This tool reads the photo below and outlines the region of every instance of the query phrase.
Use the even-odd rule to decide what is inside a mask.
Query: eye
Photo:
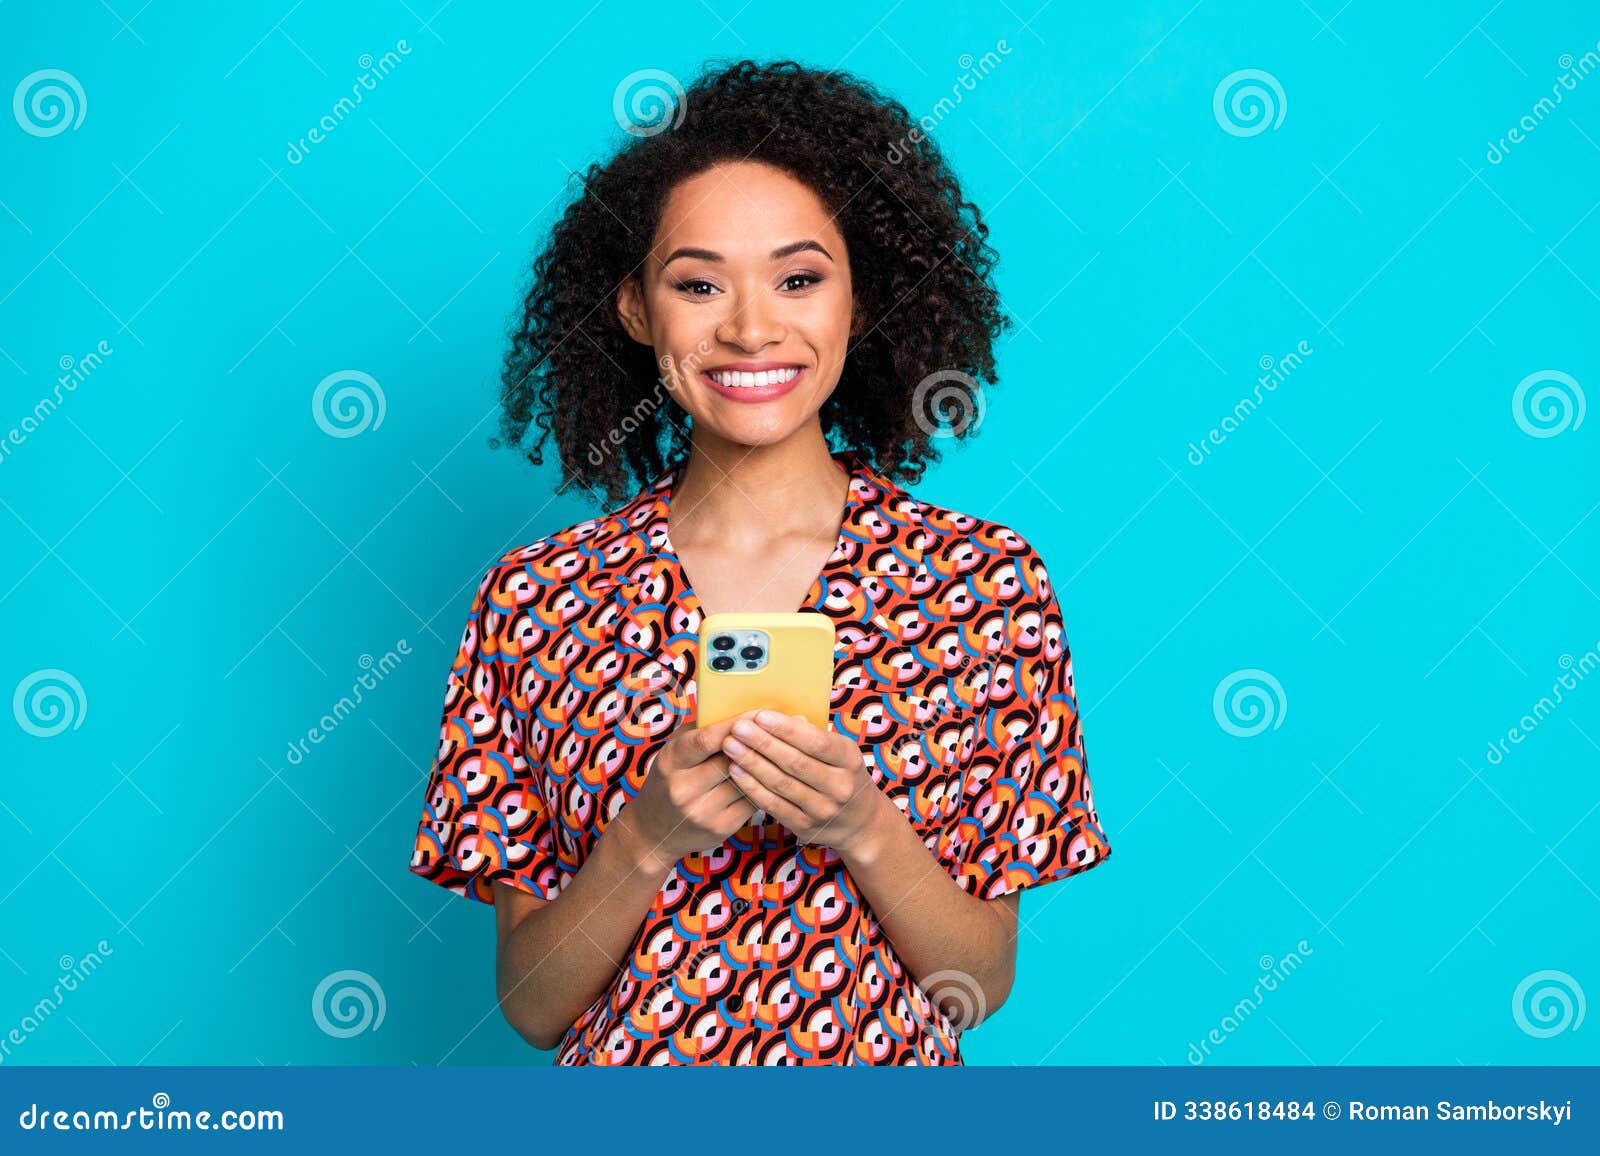
[[[806,272],[792,274],[782,283],[785,289],[795,288],[800,289],[821,282],[823,278],[813,273]]]
[[[676,291],[688,293],[697,296],[707,296],[716,291],[716,287],[707,281],[696,279],[689,279],[675,282],[673,287]]]

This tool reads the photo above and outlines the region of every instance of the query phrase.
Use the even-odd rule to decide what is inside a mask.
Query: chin
[[[696,423],[699,427],[730,443],[751,447],[762,447],[780,444],[798,432],[810,419],[809,415],[787,420],[775,418],[762,420],[752,415],[741,420],[727,420],[701,419]]]

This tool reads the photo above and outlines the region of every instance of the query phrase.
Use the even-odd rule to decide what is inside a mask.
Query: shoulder
[[[982,618],[986,607],[1000,613],[988,615],[999,658],[1027,666],[1026,682],[1033,687],[1045,685],[1043,672],[1068,655],[1064,620],[1045,560],[1031,541],[1007,524],[918,501],[924,532],[923,572],[940,605],[968,608]]]
[[[600,595],[603,590],[628,581],[640,563],[649,559],[664,528],[656,517],[649,490],[614,510],[570,525],[508,550],[495,558],[482,575],[477,600],[483,609],[506,613],[554,598],[576,594]]]
[[[974,584],[979,596],[1015,610],[1042,609],[1054,603],[1050,573],[1042,554],[1028,538],[1007,524],[943,507],[921,499],[914,499],[924,530],[923,566],[933,575]]]

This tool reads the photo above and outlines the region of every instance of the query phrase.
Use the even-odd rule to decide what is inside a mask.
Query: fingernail
[[[772,726],[778,724],[781,720],[782,716],[777,712],[763,709],[757,712],[756,720],[764,726]]]
[[[732,727],[733,732],[745,738],[755,738],[758,732],[758,728],[748,720],[744,719],[739,719]]]
[[[748,749],[744,744],[729,736],[725,741],[723,746],[726,753],[735,756],[745,753]]]

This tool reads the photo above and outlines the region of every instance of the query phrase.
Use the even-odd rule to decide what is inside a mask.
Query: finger
[[[791,829],[801,829],[809,826],[810,821],[803,811],[787,798],[773,790],[751,772],[735,767],[732,771],[734,783],[753,806],[764,811],[770,816]]]
[[[696,798],[717,796],[720,787],[737,794],[737,789],[729,784],[729,762],[727,756],[720,749],[705,759],[682,770],[677,777],[686,787],[691,797]]]
[[[712,777],[708,778],[704,796],[708,805],[720,809],[744,801],[743,792],[730,775],[731,766],[724,757],[708,761],[702,766],[713,769]]]
[[[725,826],[728,820],[736,817],[743,823],[748,823],[753,817],[757,808],[743,792],[729,784],[734,793],[733,800],[718,813],[718,826]]]
[[[793,775],[762,753],[729,736],[724,745],[732,762],[730,773],[733,782],[743,790],[752,779],[759,785],[809,816],[819,816],[826,811],[824,796],[801,779]]]
[[[681,767],[689,767],[702,763],[720,750],[722,741],[734,721],[730,719],[702,728],[685,722],[674,734],[674,761]]]
[[[763,729],[782,740],[788,745],[801,753],[834,766],[839,755],[838,735],[819,728],[802,716],[781,714],[775,711],[764,710],[756,712],[754,721]]]
[[[828,768],[756,724],[751,720],[740,720],[723,744],[723,750],[738,763],[743,757],[740,751],[729,747],[730,741],[738,747],[751,750],[764,757],[766,761],[809,786],[820,791],[826,788]]]

